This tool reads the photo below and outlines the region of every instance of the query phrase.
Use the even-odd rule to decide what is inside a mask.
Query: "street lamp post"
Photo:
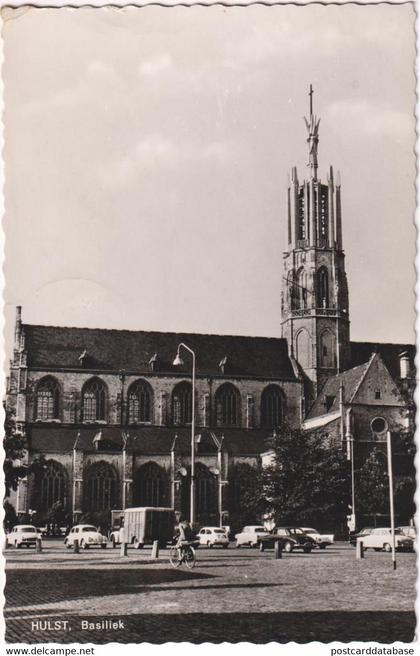
[[[393,483],[392,453],[391,436],[391,432],[387,430],[387,452],[388,466],[389,488],[390,510],[391,527],[392,549],[392,555],[393,569],[396,570],[396,560],[395,537],[395,523],[394,506]]]
[[[188,351],[192,356],[192,406],[191,429],[191,472],[190,495],[190,522],[192,527],[195,522],[195,395],[196,363],[195,352],[184,343],[181,342],[178,346],[176,356],[173,363],[176,366],[185,364],[180,356],[180,349],[181,347]]]

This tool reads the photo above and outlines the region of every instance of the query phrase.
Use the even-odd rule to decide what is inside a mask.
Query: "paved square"
[[[184,568],[174,570],[169,564],[167,551],[161,551],[159,561],[151,561],[151,551],[129,549],[127,558],[121,557],[118,549],[91,550],[77,554],[67,551],[59,540],[45,541],[42,555],[29,550],[7,550],[6,610],[6,642],[95,642],[149,642],[184,641],[197,642],[246,641],[265,643],[270,641],[287,642],[374,640],[380,642],[413,641],[415,625],[415,554],[398,554],[398,570],[393,572],[390,554],[367,552],[363,560],[356,560],[355,551],[344,543],[311,554],[291,553],[276,561],[273,551],[263,552],[246,549],[199,549],[197,566],[192,572]]]

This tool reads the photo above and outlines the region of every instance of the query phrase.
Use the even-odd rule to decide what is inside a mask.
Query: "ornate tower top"
[[[310,174],[312,179],[317,180],[318,158],[318,152],[317,154],[319,138],[318,132],[319,128],[320,120],[317,116],[313,114],[313,95],[314,91],[311,83],[310,85],[309,95],[310,99],[310,115],[308,120],[305,116],[304,119],[308,134],[307,141],[309,148],[309,157],[308,166],[310,169]]]

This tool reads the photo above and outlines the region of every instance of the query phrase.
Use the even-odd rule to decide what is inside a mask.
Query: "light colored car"
[[[113,548],[122,543],[123,539],[123,535],[124,530],[123,527],[122,527],[112,530],[109,536],[109,539],[111,543]]]
[[[324,549],[328,546],[334,544],[334,534],[320,534],[316,529],[303,527],[300,529],[305,533],[309,535],[315,540],[316,546],[320,549]]]
[[[240,533],[235,535],[236,543],[236,547],[239,548],[242,546],[247,546],[256,548],[258,545],[258,539],[261,537],[270,535],[268,531],[262,526],[245,526]]]
[[[42,540],[42,535],[41,531],[32,525],[16,525],[12,530],[6,537],[6,546],[12,545],[17,548],[20,548],[24,544],[28,549],[31,545],[35,547],[37,539]]]
[[[374,528],[369,535],[357,538],[358,542],[362,541],[364,549],[374,549],[375,551],[379,551],[383,550],[387,552],[390,552],[392,548],[392,539],[391,528]],[[400,529],[395,529],[395,546],[397,550],[403,550],[412,551],[414,546],[414,540],[410,537],[404,535]]]
[[[99,546],[102,548],[106,548],[107,544],[107,538],[103,535],[92,525],[76,525],[71,530],[63,542],[67,548],[71,548],[74,544],[74,540],[78,540],[80,548],[87,549],[91,546]]]
[[[220,527],[202,527],[199,531],[197,536],[201,545],[207,546],[211,548],[216,545],[220,545],[224,548],[228,548],[229,544],[229,539],[225,529]]]
[[[417,531],[415,526],[401,526],[403,527],[399,527],[395,530],[400,530],[403,534],[416,540],[417,535]]]

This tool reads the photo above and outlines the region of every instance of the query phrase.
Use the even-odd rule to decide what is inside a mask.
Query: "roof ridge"
[[[80,326],[62,326],[47,324],[32,324],[23,322],[21,327],[28,328],[34,328],[64,330],[93,331],[97,331],[109,333],[124,333],[137,334],[141,333],[146,334],[171,335],[185,335],[205,337],[220,337],[240,339],[260,339],[285,342],[286,338],[279,336],[249,335],[220,333],[213,333],[191,332],[171,330],[172,331],[146,330],[141,329],[111,328]]]

